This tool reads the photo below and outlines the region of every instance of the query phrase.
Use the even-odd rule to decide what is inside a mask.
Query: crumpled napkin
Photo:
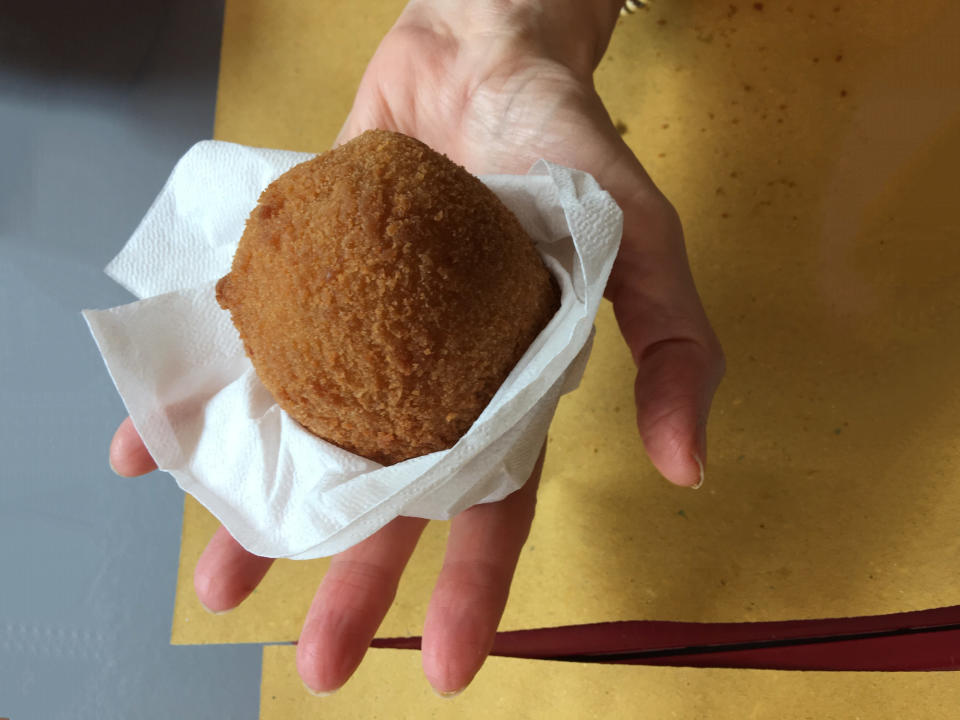
[[[594,318],[621,239],[622,215],[614,200],[586,173],[538,160],[527,176],[493,175],[481,178],[521,220],[562,289],[561,308],[529,348],[475,423],[452,448],[385,467],[346,451],[309,433],[277,406],[254,372],[230,319],[215,301],[214,284],[228,271],[246,219],[266,184],[311,155],[205,140],[189,150],[120,254],[106,267],[107,274],[142,299],[121,307],[83,313],[115,384],[150,454],[179,484],[208,508],[248,551],[262,556],[307,559],[334,554],[354,545],[400,515],[447,519],[474,504],[499,500],[521,487],[531,474],[560,395],[577,387],[590,351]]]

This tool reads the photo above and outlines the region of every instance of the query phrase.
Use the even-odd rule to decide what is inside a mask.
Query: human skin
[[[650,460],[666,479],[680,486],[697,487],[702,482],[706,460],[706,423],[712,398],[724,372],[724,356],[698,297],[688,264],[680,219],[617,132],[593,86],[592,77],[616,23],[620,3],[603,0],[481,0],[470,4],[446,0],[413,0],[382,41],[361,82],[353,106],[336,142],[341,143],[370,128],[392,129],[416,137],[476,173],[524,173],[538,157],[590,172],[616,200],[624,212],[624,234],[606,291],[637,368],[635,391],[637,426]],[[452,519],[445,558],[429,604],[423,632],[422,659],[427,681],[442,695],[456,694],[469,684],[490,651],[520,552],[534,515],[542,457],[527,485],[500,502],[475,506]],[[394,597],[399,579],[427,521],[401,516],[364,541],[333,558],[309,609],[297,647],[297,667],[308,690],[329,693],[344,684],[359,664]],[[195,568],[194,581],[199,600],[211,611],[223,612],[239,605],[259,583],[273,561],[247,553],[221,526],[208,545]],[[128,417],[117,430],[110,448],[111,466],[122,476],[140,475],[156,468]]]

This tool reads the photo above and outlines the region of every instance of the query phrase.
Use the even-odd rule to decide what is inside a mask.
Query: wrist
[[[560,63],[579,75],[589,77],[604,53],[616,22],[622,2],[612,0],[480,0],[470,3],[453,0],[411,0],[398,21],[396,26],[413,26],[441,33],[449,37],[460,46],[481,53],[528,53]]]

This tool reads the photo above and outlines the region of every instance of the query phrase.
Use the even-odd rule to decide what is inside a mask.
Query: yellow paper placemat
[[[745,621],[881,613],[960,603],[956,565],[960,544],[960,392],[955,379],[960,351],[960,222],[957,218],[955,169],[960,147],[960,7],[945,1],[915,4],[884,0],[871,3],[838,2],[811,9],[801,4],[662,2],[619,23],[596,84],[628,141],[683,216],[694,275],[728,357],[728,374],[715,402],[710,429],[710,466],[705,487],[697,492],[669,487],[645,460],[634,425],[632,364],[606,303],[601,309],[594,352],[580,389],[562,400],[551,432],[537,519],[522,558],[502,629],[626,619]],[[216,126],[219,139],[300,150],[322,150],[333,142],[367,59],[402,4],[235,1],[227,3]],[[216,525],[188,498],[173,630],[174,643],[294,640],[325,564],[279,562],[246,607],[228,615],[211,617],[198,606],[192,592],[192,566]],[[435,522],[420,545],[381,636],[419,634],[432,581],[441,560],[446,525]]]
[[[336,694],[321,699],[307,694],[296,672],[294,646],[266,646],[263,651],[260,720],[333,717],[343,720],[377,718],[454,718],[461,720],[500,718],[549,718],[553,720],[596,718],[670,718],[674,720],[745,720],[749,718],[787,720],[836,720],[897,718],[952,719],[960,702],[960,687],[953,672],[884,673],[845,673],[650,667],[570,663],[491,657],[466,692],[452,699],[442,699],[432,692],[421,670],[419,653],[400,650],[371,650],[354,677]]]

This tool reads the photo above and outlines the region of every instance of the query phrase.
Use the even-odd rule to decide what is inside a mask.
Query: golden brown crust
[[[520,223],[489,189],[466,171],[412,138],[384,131],[369,131],[347,144],[294,167],[267,187],[249,218],[229,274],[217,282],[216,295],[221,306],[229,310],[260,379],[283,409],[314,434],[360,455],[388,464],[452,446],[467,430],[560,304],[557,288]]]

